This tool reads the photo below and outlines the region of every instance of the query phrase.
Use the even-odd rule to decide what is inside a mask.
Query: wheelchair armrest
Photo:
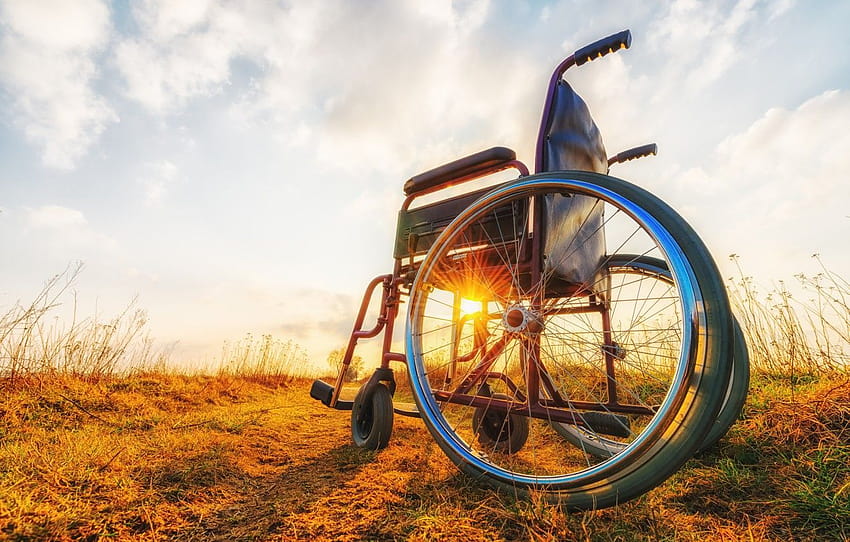
[[[450,182],[479,176],[512,166],[517,157],[513,150],[503,147],[494,147],[443,165],[412,177],[404,185],[404,194],[408,196],[421,192],[434,189]]]

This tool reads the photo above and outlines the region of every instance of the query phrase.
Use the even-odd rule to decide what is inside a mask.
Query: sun
[[[461,315],[469,315],[481,312],[482,308],[481,302],[470,299],[462,298],[460,305],[460,309]]]

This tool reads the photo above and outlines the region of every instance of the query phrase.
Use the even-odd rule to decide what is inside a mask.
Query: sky
[[[530,165],[548,76],[562,59],[589,42],[629,27],[633,33],[632,48],[568,72],[568,79],[590,106],[610,155],[633,146],[656,141],[660,155],[616,166],[610,173],[647,188],[682,214],[706,242],[726,277],[737,272],[727,256],[738,253],[744,271],[766,285],[817,271],[816,252],[832,271],[850,276],[850,42],[846,39],[850,2],[742,1],[738,2],[526,1],[286,1],[158,0],[126,1],[0,0],[0,310],[31,299],[47,279],[77,260],[86,266],[74,286],[80,313],[110,316],[134,299],[148,312],[150,332],[160,345],[170,345],[174,362],[209,359],[223,344],[251,333],[296,341],[317,361],[346,342],[363,289],[372,277],[392,270],[391,250],[404,181],[419,172],[491,146],[508,146]]]

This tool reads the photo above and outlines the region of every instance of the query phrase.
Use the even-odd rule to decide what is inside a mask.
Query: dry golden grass
[[[850,281],[827,269],[816,253],[813,257],[823,270],[814,277],[798,274],[794,285],[779,281],[772,289],[764,290],[758,286],[753,278],[745,275],[739,265],[739,276],[728,281],[730,299],[746,336],[751,362],[756,369],[771,373],[796,377],[834,371],[846,372],[850,363]],[[738,256],[733,254],[730,258],[738,264]]]
[[[535,497],[528,501],[487,489],[456,471],[416,419],[398,418],[389,448],[379,452],[365,452],[350,445],[348,413],[329,410],[308,397],[308,382],[300,380],[277,386],[231,377],[194,377],[147,374],[90,382],[67,376],[38,387],[6,387],[0,406],[0,537],[16,540],[375,540],[840,540],[850,536],[850,444],[850,382],[827,376],[794,389],[772,378],[757,376],[747,414],[715,451],[692,460],[669,481],[639,499],[614,509],[570,514]]]
[[[90,381],[142,372],[173,373],[181,370],[169,364],[169,349],[157,347],[147,332],[147,314],[132,301],[118,314],[106,319],[97,314],[81,318],[77,313],[72,287],[82,270],[82,264],[75,264],[49,279],[31,303],[18,303],[0,313],[0,377],[5,385],[39,385],[42,380],[50,383],[54,378],[71,376]],[[220,356],[199,372],[242,378],[268,384],[309,376],[312,372],[303,349],[292,341],[264,335],[257,338],[249,334],[238,341],[224,341]],[[58,321],[57,310],[63,305],[72,307],[68,321],[63,324]]]
[[[0,376],[13,384],[19,379],[32,383],[34,379],[51,378],[57,374],[72,375],[90,380],[96,380],[113,374],[164,365],[168,353],[153,349],[153,342],[146,332],[147,316],[132,300],[120,314],[104,320],[98,314],[82,318],[77,314],[76,299],[71,288],[82,270],[82,264],[77,263],[49,279],[33,301],[27,304],[17,304],[0,313]],[[65,323],[60,323],[51,318],[63,303],[73,308]]]

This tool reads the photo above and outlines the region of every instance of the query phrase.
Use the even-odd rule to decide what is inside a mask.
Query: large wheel
[[[672,474],[700,445],[722,403],[730,369],[730,314],[724,286],[709,254],[692,229],[661,200],[623,180],[586,172],[560,172],[529,177],[498,187],[463,211],[439,236],[420,266],[410,296],[406,345],[412,390],[425,424],[447,456],[465,472],[497,486],[520,490],[541,489],[571,508],[607,507],[640,495]],[[527,441],[522,449],[510,454],[477,438],[472,419],[489,411],[531,417]],[[654,259],[671,271],[670,294],[660,295],[608,271],[612,263],[628,264],[626,253]],[[619,443],[615,452],[599,460],[573,446],[552,427],[556,422],[581,427],[589,435]],[[510,400],[496,399],[497,393],[511,396]]]
[[[382,449],[386,447],[391,435],[393,423],[393,412],[392,397],[387,387],[382,384],[375,384],[367,395],[368,384],[362,386],[355,397],[351,414],[352,439],[357,447],[372,450]]]

